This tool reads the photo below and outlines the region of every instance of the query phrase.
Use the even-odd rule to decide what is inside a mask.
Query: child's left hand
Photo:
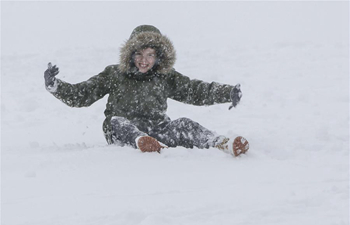
[[[232,90],[230,94],[230,99],[231,97],[232,104],[229,108],[229,111],[232,107],[236,107],[240,101],[241,97],[242,97],[242,93],[240,89],[240,84],[237,84]]]

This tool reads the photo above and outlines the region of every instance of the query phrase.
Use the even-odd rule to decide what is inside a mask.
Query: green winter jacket
[[[167,104],[168,98],[188,104],[197,105],[212,105],[216,103],[225,103],[230,102],[230,92],[234,86],[214,82],[208,83],[198,80],[193,80],[181,74],[173,69],[173,65],[175,61],[175,51],[172,44],[169,39],[157,30],[155,31],[144,26],[136,28],[130,38],[121,49],[120,64],[106,67],[104,71],[86,81],[76,84],[70,84],[56,78],[55,87],[49,92],[69,106],[74,107],[87,107],[108,94],[108,99],[105,111],[104,113],[106,117],[103,127],[105,134],[111,132],[110,123],[110,119],[114,116],[124,117],[140,125],[139,129],[147,133],[147,128],[154,127],[170,119],[166,116]],[[133,55],[136,51],[148,47],[156,49],[158,59],[158,63],[149,71],[145,74],[139,73],[132,59]],[[136,32],[142,27],[141,32]]]

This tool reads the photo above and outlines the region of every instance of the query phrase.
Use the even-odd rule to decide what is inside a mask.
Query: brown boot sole
[[[233,148],[234,154],[236,157],[242,154],[244,154],[248,151],[249,147],[249,145],[248,141],[244,138],[240,136],[235,138],[233,144]]]
[[[156,152],[160,153],[161,149],[165,147],[161,145],[160,145],[158,141],[154,138],[147,136],[145,136],[138,139],[138,143],[137,144],[139,148],[142,152]]]

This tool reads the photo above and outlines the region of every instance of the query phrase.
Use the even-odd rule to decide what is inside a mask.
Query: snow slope
[[[58,224],[121,225],[169,225],[266,224],[291,225],[299,224],[338,225],[349,225],[349,2],[140,2],[136,3],[114,2],[1,2],[1,225],[54,225]],[[229,104],[201,107],[187,105],[169,100],[168,114],[171,118],[188,117],[217,132],[231,137],[242,135],[250,141],[251,149],[247,155],[235,158],[215,149],[167,149],[160,153],[142,153],[129,147],[107,146],[102,133],[103,114],[106,97],[88,108],[69,108],[45,91],[43,73],[49,60],[60,67],[59,78],[72,83],[83,81],[100,72],[108,65],[118,63],[119,46],[128,38],[133,28],[141,24],[153,24],[172,40],[177,50],[178,58],[175,68],[180,72],[193,78],[232,84],[241,83],[243,94],[242,102],[236,109],[228,110]]]

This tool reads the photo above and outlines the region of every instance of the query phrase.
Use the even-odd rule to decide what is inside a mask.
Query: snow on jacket
[[[234,86],[221,84],[215,82],[209,83],[198,80],[192,80],[188,77],[181,74],[172,68],[175,62],[175,50],[170,40],[165,36],[160,33],[158,29],[152,26],[143,25],[136,28],[129,39],[121,48],[120,61],[120,65],[111,65],[106,67],[104,71],[86,81],[75,84],[70,84],[56,78],[55,88],[51,93],[70,107],[85,107],[89,106],[106,95],[109,94],[105,112],[106,119],[104,123],[104,132],[108,132],[110,124],[110,119],[114,116],[126,117],[129,120],[150,128],[159,125],[169,119],[165,113],[167,109],[167,100],[168,98],[188,104],[197,105],[212,105],[216,103],[225,103],[230,102],[230,92]],[[158,61],[154,67],[145,74],[139,72],[133,62],[133,56],[136,51],[148,47],[154,48],[158,57]]]

